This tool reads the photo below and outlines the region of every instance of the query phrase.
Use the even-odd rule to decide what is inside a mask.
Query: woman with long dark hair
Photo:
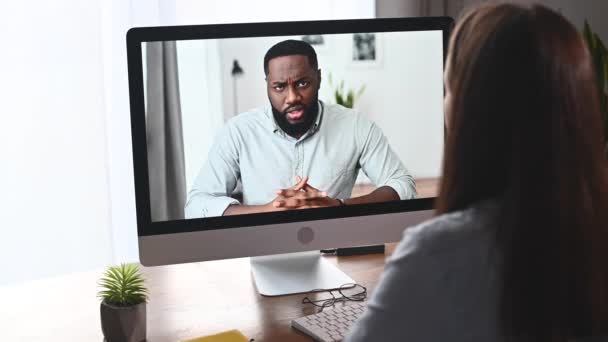
[[[405,230],[402,240],[387,264],[385,271],[363,317],[356,323],[346,341],[567,341],[604,340],[608,334],[608,184],[607,163],[603,155],[602,125],[591,57],[580,34],[564,17],[542,5],[526,6],[504,3],[481,6],[467,13],[458,23],[451,37],[445,72],[446,142],[436,219]]]

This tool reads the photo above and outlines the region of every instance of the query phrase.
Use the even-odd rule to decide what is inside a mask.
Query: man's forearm
[[[226,210],[224,211],[223,216],[239,215],[246,214],[257,213],[268,212],[268,205],[246,205],[234,204],[229,206],[228,206]]]
[[[350,205],[357,204],[374,203],[391,201],[395,201],[400,199],[398,194],[392,187],[388,186],[383,186],[376,189],[369,194],[363,196],[347,199],[344,200],[345,204]]]

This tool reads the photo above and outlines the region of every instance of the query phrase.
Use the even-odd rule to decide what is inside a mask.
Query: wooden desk
[[[416,188],[418,198],[423,198],[434,197],[438,196],[439,178],[415,178]],[[377,188],[371,184],[356,184],[353,188],[352,192],[351,197],[357,197],[365,195],[370,193]]]
[[[298,332],[290,327],[290,320],[316,312],[311,306],[300,304],[304,295],[297,295],[278,297],[263,297],[258,294],[251,278],[248,258],[236,259],[148,268],[144,269],[151,295],[148,307],[148,341],[154,342],[182,340],[232,329],[238,329],[257,342],[288,341],[312,341],[309,337]],[[98,290],[96,283],[103,270],[98,270],[0,287],[0,341],[102,341],[99,317],[99,302],[96,296]],[[367,287],[370,292],[374,289],[385,263],[385,254],[347,257],[327,257],[357,282]],[[387,247],[387,255],[395,248],[393,243]]]

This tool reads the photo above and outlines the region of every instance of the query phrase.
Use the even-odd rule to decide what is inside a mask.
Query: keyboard
[[[296,319],[291,322],[292,327],[310,336],[317,341],[326,342],[330,342],[341,341],[347,333],[352,325],[363,313],[367,302],[349,302],[349,303],[331,308],[326,308],[321,312]]]

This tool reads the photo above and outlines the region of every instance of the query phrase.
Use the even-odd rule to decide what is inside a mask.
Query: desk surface
[[[262,297],[257,292],[251,276],[248,258],[235,259],[148,268],[143,268],[151,295],[147,310],[148,342],[177,341],[237,328],[248,337],[260,341],[311,341],[311,339],[289,327],[291,320],[315,312],[314,308],[300,303],[305,294],[277,297]],[[11,341],[102,341],[96,283],[103,270],[98,270],[0,287],[0,321],[3,327],[0,333],[0,340]],[[370,293],[374,288],[384,267],[385,255],[375,255],[340,257],[326,257],[357,282],[367,287]],[[387,254],[392,252],[395,244],[389,244]]]

